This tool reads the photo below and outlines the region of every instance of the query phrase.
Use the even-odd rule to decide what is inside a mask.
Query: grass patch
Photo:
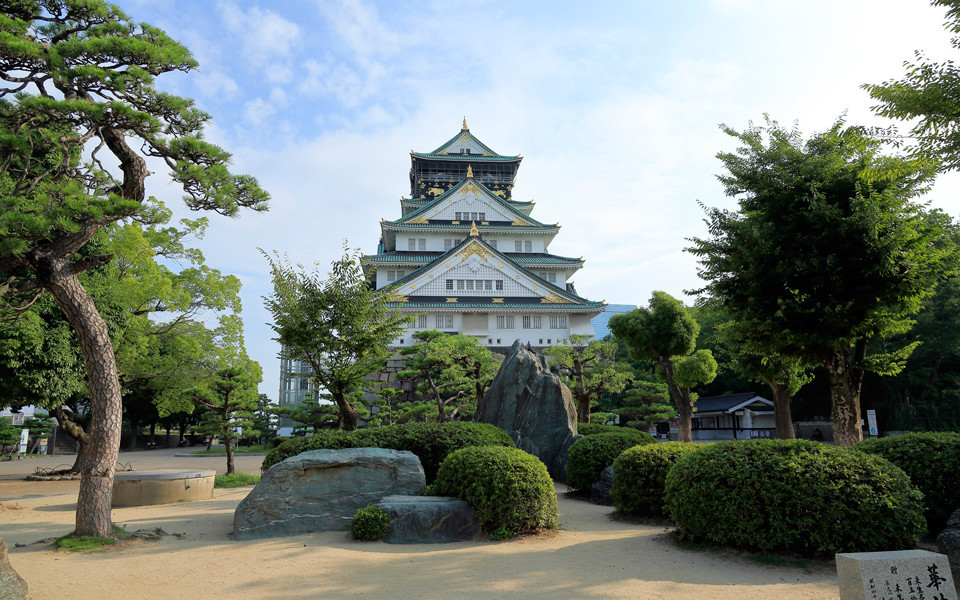
[[[257,445],[245,446],[234,448],[234,454],[246,454],[265,453],[268,451],[262,443]],[[192,451],[191,454],[198,455],[226,455],[226,447],[220,447],[207,450]]]
[[[217,475],[215,477],[214,488],[230,488],[256,485],[261,480],[261,476],[244,473],[232,473],[234,474]]]
[[[112,530],[113,536],[107,538],[94,536],[79,536],[72,534],[56,539],[54,543],[57,550],[65,550],[73,552],[81,552],[98,551],[117,544],[118,542],[132,538],[133,534],[116,525],[112,525]]]

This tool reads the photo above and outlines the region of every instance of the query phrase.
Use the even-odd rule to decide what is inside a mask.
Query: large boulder
[[[235,512],[234,531],[236,539],[273,537],[323,531],[347,531],[357,509],[379,502],[386,495],[422,495],[425,489],[425,476],[419,458],[411,452],[376,448],[352,448],[340,450],[317,450],[305,452],[272,466],[251,493],[241,501]]]
[[[28,591],[27,584],[23,579],[12,567],[7,556],[7,548],[5,542],[0,537],[0,600],[26,600]]]
[[[575,405],[570,391],[557,376],[551,373],[543,356],[525,348],[520,342],[516,341],[480,403],[474,421],[494,424],[508,433],[517,447],[539,458],[546,466],[553,479],[562,482],[566,480],[567,450],[578,437]]]
[[[937,537],[938,550],[947,556],[951,569],[956,589],[960,592],[960,508],[952,513],[946,524],[946,527]]]
[[[383,541],[387,543],[400,544],[429,543],[444,543],[475,540],[482,530],[468,502],[451,497],[431,496],[386,496],[376,505],[388,515],[390,520],[388,532]]]
[[[612,465],[603,469],[599,480],[592,485],[591,490],[591,502],[595,504],[609,506],[613,506],[612,491],[614,476],[614,468]]]

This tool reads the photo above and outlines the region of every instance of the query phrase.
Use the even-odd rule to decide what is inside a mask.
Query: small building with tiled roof
[[[698,398],[694,403],[694,412],[692,416],[692,432],[694,440],[738,440],[754,438],[776,438],[773,402],[754,393],[750,392]]]
[[[583,259],[550,254],[548,248],[561,226],[539,221],[531,216],[534,203],[513,200],[512,191],[521,156],[499,155],[470,132],[465,119],[459,133],[430,153],[411,152],[410,198],[401,198],[401,216],[394,220],[382,220],[378,252],[364,257],[364,269],[373,287],[389,294],[391,308],[416,316],[404,336],[397,340],[397,347],[414,344],[413,334],[420,330],[431,329],[474,336],[490,348],[508,348],[518,339],[535,347],[546,347],[574,334],[593,336],[592,318],[603,311],[604,302],[591,301],[579,296],[570,278],[585,264]]]

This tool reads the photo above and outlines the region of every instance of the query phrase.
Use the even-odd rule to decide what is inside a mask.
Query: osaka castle
[[[414,345],[414,333],[430,329],[473,336],[492,349],[508,348],[516,341],[542,348],[575,334],[593,336],[591,318],[604,310],[604,303],[591,301],[579,296],[570,278],[585,264],[583,259],[551,254],[548,249],[561,226],[539,222],[532,214],[535,203],[515,200],[511,194],[522,157],[498,154],[471,133],[465,119],[460,132],[431,152],[411,152],[410,195],[400,199],[400,216],[394,220],[381,220],[381,236],[376,254],[364,256],[365,273],[372,286],[389,294],[389,307],[415,317],[396,346]]]

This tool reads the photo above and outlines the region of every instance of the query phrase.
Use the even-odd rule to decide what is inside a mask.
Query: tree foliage
[[[254,413],[257,408],[257,385],[263,378],[258,364],[249,360],[246,366],[235,366],[219,370],[202,387],[192,388],[185,391],[196,403],[208,409],[203,416],[198,431],[207,435],[216,436],[225,444],[227,461],[227,474],[235,473],[233,441],[245,435],[255,435],[259,432],[252,432]]]
[[[77,280],[81,273],[111,260],[110,254],[76,255],[103,226],[128,217],[150,223],[157,215],[156,204],[146,196],[147,157],[165,163],[173,180],[184,188],[187,207],[232,215],[241,207],[265,210],[267,197],[252,177],[231,174],[227,168],[230,154],[202,139],[202,128],[210,118],[190,101],[155,89],[154,79],[165,72],[193,70],[197,65],[187,49],[153,26],[133,22],[115,6],[98,0],[17,0],[0,17],[0,272],[0,291],[16,306],[23,306],[23,296],[48,290],[77,335],[86,367],[91,417],[89,429],[83,432],[84,457],[76,520],[78,535],[111,536],[110,503],[121,421],[121,392],[108,330],[92,298]]]
[[[543,354],[548,358],[551,370],[559,373],[563,381],[570,389],[577,404],[577,422],[589,423],[592,404],[596,404],[605,392],[616,393],[622,392],[633,378],[632,374],[624,370],[615,368],[615,360],[617,345],[616,340],[591,340],[587,342],[588,336],[572,335],[566,340],[558,340],[558,344],[544,349]]]
[[[882,84],[867,84],[863,86],[879,104],[872,107],[877,114],[894,119],[914,121],[909,133],[919,142],[911,149],[915,156],[938,161],[943,169],[952,170],[960,169],[960,121],[956,118],[960,111],[960,68],[951,60],[940,62],[931,60],[922,51],[915,51],[915,62],[905,62],[906,73],[899,79],[892,79]],[[956,49],[960,49],[960,3],[956,0],[932,0],[931,4],[947,8],[945,28],[953,34],[951,45]]]
[[[829,130],[804,140],[800,133],[768,120],[764,127],[751,126],[741,133],[725,126],[723,130],[742,144],[736,152],[718,154],[728,173],[720,177],[728,195],[739,199],[739,211],[707,209],[708,238],[694,238],[690,251],[699,258],[708,302],[762,334],[767,356],[779,356],[822,365],[830,376],[833,424],[837,443],[849,445],[861,440],[859,395],[864,370],[889,374],[898,372],[916,344],[868,356],[869,341],[908,331],[923,298],[932,292],[938,281],[956,269],[957,250],[945,233],[953,226],[944,214],[928,211],[913,199],[925,190],[933,173],[921,162],[880,155],[879,143],[860,128],[846,126],[840,120]]]
[[[464,335],[450,335],[434,330],[416,332],[413,337],[418,343],[400,350],[407,368],[396,375],[398,380],[415,382],[417,391],[421,397],[430,399],[437,407],[437,421],[460,420],[469,420],[499,369],[501,359],[481,344],[477,338]]]
[[[357,426],[358,416],[357,409],[351,401],[351,394],[363,388],[365,376],[382,368],[391,352],[390,345],[399,335],[408,319],[388,310],[386,297],[370,289],[363,275],[359,250],[351,254],[345,244],[343,256],[332,263],[332,268],[326,279],[321,278],[317,265],[308,273],[302,267],[263,252],[270,266],[273,288],[271,295],[264,298],[266,307],[273,317],[272,328],[287,354],[309,364],[316,387],[326,389],[339,409],[339,427],[353,431]]]
[[[692,441],[692,415],[695,396],[690,389],[701,383],[709,383],[716,375],[717,363],[708,349],[695,350],[699,325],[682,303],[662,291],[657,291],[652,294],[648,308],[643,307],[612,317],[609,326],[615,337],[624,342],[635,358],[655,363],[659,374],[664,380],[678,413],[679,439],[686,442]]]

